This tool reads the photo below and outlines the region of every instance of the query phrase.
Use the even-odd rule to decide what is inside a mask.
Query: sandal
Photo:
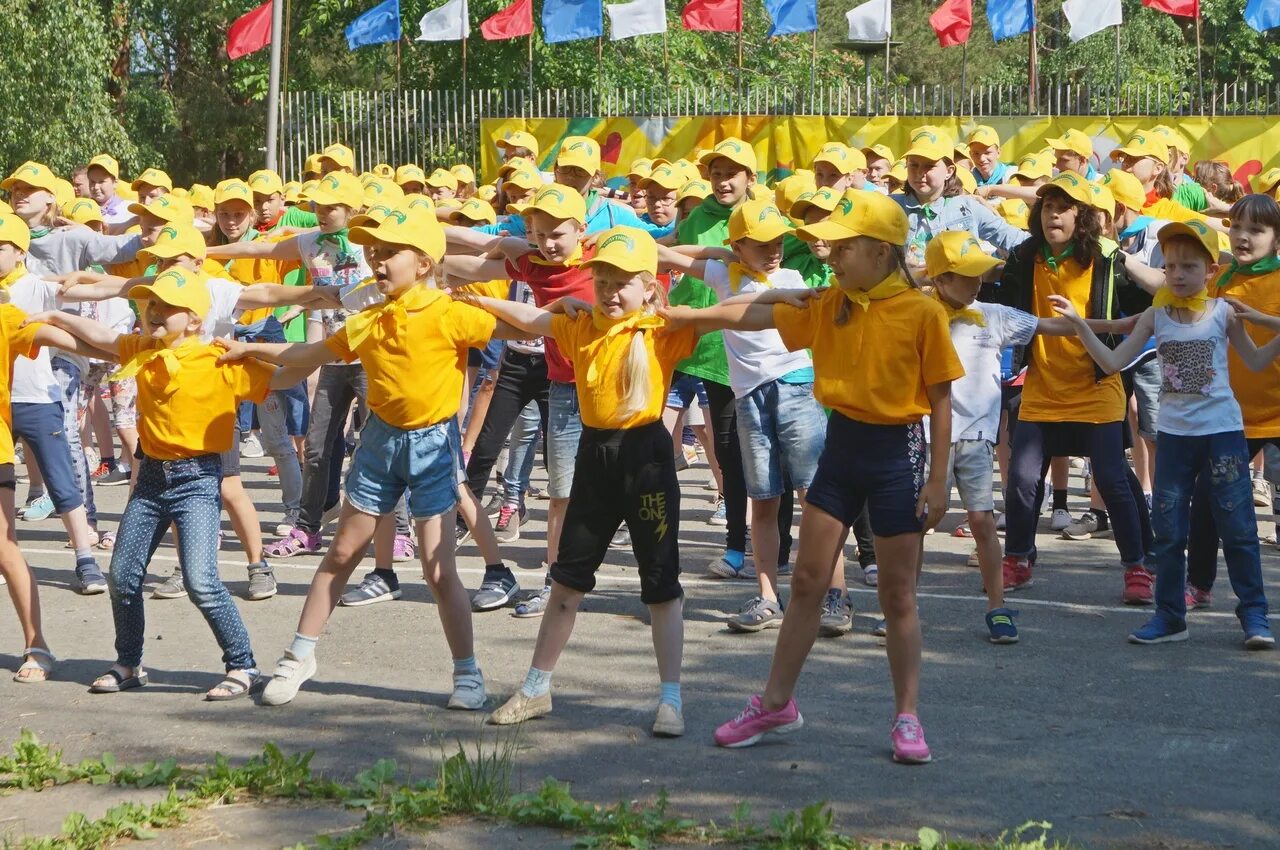
[[[117,693],[146,686],[149,680],[148,674],[144,671],[135,670],[133,675],[126,676],[113,667],[100,676],[89,688],[89,692],[97,694]],[[112,682],[100,684],[101,680],[111,678]]]
[[[91,528],[90,530],[90,534],[93,539],[93,541],[88,548],[96,547],[101,541],[101,535],[95,530]],[[74,545],[72,541],[68,540],[64,545],[64,549],[75,549]]]
[[[101,534],[98,542],[96,545],[98,549],[109,551],[113,549],[116,541],[116,532],[112,531],[106,531]]]
[[[28,647],[23,650],[24,661],[13,676],[13,681],[26,684],[41,683],[48,681],[52,672],[53,663],[57,661],[56,657],[46,649],[35,647]],[[37,675],[33,673],[26,676],[22,675],[24,671],[38,671],[42,671]]]
[[[205,693],[204,700],[213,702],[234,700],[249,694],[262,678],[261,672],[256,669],[229,671],[219,683]],[[236,674],[248,675],[248,682],[240,678]],[[213,694],[217,690],[222,690],[228,692],[224,694]]]
[[[267,546],[264,551],[267,558],[286,558],[306,554],[314,554],[320,551],[320,542],[319,535],[311,535],[299,528],[293,528],[287,536]]]

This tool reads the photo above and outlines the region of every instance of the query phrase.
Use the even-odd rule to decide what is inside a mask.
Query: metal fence
[[[1280,115],[1280,84],[1261,86],[1245,82],[1196,91],[1157,84],[1139,84],[1103,87],[1049,82],[1038,86],[1034,102],[1028,86],[984,86],[934,85],[795,88],[770,86],[744,88],[606,89],[401,90],[327,92],[291,91],[281,100],[281,166],[288,174],[299,174],[306,156],[337,140],[352,146],[363,168],[378,163],[465,161],[477,163],[481,120],[492,118],[555,118],[637,116],[669,117],[715,115],[946,116],[982,117],[1049,116],[1159,116]]]

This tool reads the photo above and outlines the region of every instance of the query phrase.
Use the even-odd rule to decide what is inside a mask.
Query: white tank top
[[[1201,320],[1193,324],[1183,324],[1171,319],[1168,308],[1155,311],[1154,331],[1162,379],[1157,431],[1182,436],[1193,436],[1243,430],[1241,410],[1229,384],[1227,329],[1232,308],[1223,299],[1211,299]]]

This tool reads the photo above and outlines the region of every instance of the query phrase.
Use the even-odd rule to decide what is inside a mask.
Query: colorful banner
[[[904,151],[911,131],[924,124],[939,126],[961,139],[980,121],[974,119],[823,116],[717,116],[713,117],[635,117],[556,119],[485,119],[482,123],[482,168],[487,181],[495,178],[498,165],[496,141],[517,130],[532,132],[540,144],[542,169],[550,171],[561,140],[568,135],[587,135],[600,142],[605,178],[623,178],[635,159],[661,157],[674,160],[708,149],[727,136],[736,136],[752,143],[762,170],[761,179],[771,181],[810,164],[824,142],[837,140],[861,147],[884,143],[897,153]],[[1002,160],[1015,163],[1021,155],[1042,149],[1044,138],[1060,136],[1068,129],[1078,129],[1093,138],[1095,167],[1101,172],[1111,166],[1109,154],[1134,131],[1162,123],[1175,128],[1192,143],[1192,163],[1204,159],[1227,161],[1242,184],[1249,187],[1249,178],[1270,167],[1280,167],[1280,149],[1267,141],[1273,137],[1275,117],[1182,118],[1130,117],[986,118],[980,120],[994,127],[1003,139]]]

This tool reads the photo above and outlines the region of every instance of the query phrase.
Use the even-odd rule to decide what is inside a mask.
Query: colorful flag
[[[470,34],[469,19],[467,0],[449,0],[444,5],[426,12],[420,20],[420,34],[416,40],[429,42],[450,41],[458,41],[468,38]]]
[[[947,47],[963,45],[969,40],[972,28],[972,0],[946,0],[930,17],[929,21],[938,39],[940,46]]]
[[[992,30],[994,40],[998,41],[1017,36],[1030,31],[1033,26],[1033,10],[1031,0],[989,0],[987,7],[987,17]]]
[[[1244,20],[1255,30],[1261,32],[1280,27],[1280,0],[1248,0],[1244,12]]]
[[[1170,15],[1195,18],[1199,16],[1199,0],[1144,0],[1142,5]]]
[[[667,31],[667,23],[665,0],[632,0],[632,2],[606,4],[605,9],[609,17],[611,40],[619,40],[644,35],[659,34]]]
[[[1072,42],[1076,42],[1112,26],[1119,26],[1123,23],[1122,0],[1065,0],[1062,11],[1070,24],[1069,36]]]
[[[533,29],[532,0],[516,0],[512,4],[499,11],[480,24],[481,35],[487,40],[503,40],[532,35]]]
[[[887,41],[891,34],[891,0],[867,0],[846,13],[848,24],[848,40],[853,41]]]
[[[350,51],[369,45],[399,41],[401,34],[399,0],[386,0],[361,15],[345,28],[345,33]]]
[[[689,0],[682,12],[682,23],[686,30],[700,31],[741,32],[743,27],[742,0]]]
[[[545,43],[551,44],[598,37],[603,34],[603,17],[602,0],[545,0],[541,16]]]
[[[764,0],[766,11],[772,22],[768,37],[813,31],[817,30],[817,0]]]
[[[272,0],[266,2],[236,19],[231,25],[228,31],[226,51],[229,60],[235,60],[268,46],[271,42],[272,18]]]

